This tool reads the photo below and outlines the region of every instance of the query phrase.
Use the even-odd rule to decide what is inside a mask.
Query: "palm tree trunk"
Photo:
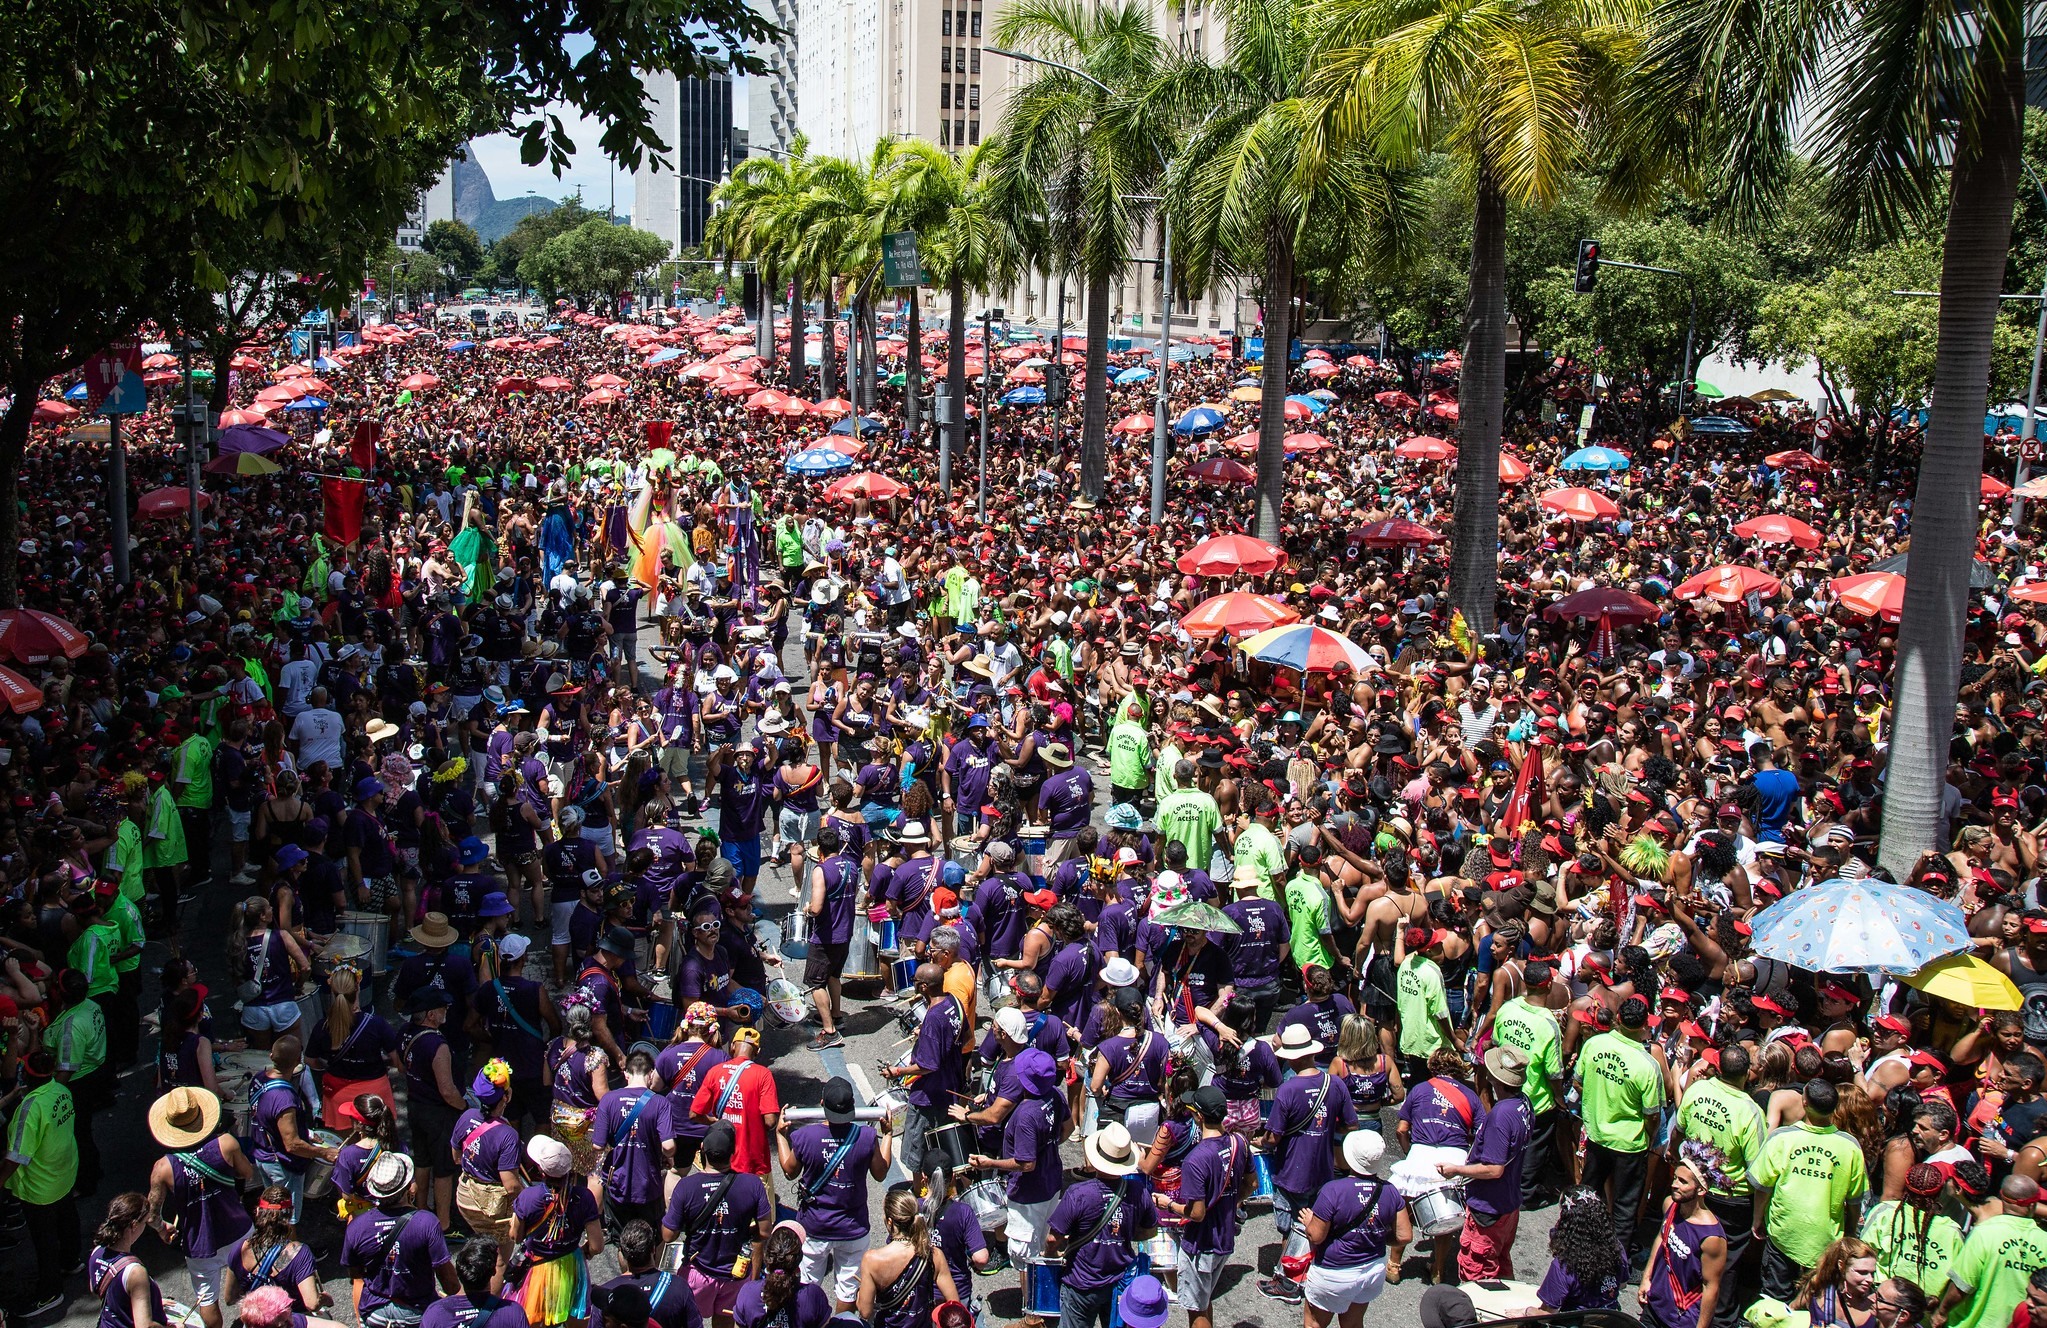
[[[757,329],[757,351],[765,366],[772,367],[776,358],[776,344],[773,330],[775,302],[774,295],[775,272],[772,262],[760,264],[757,270],[759,289],[759,323]]]
[[[2024,76],[2018,44],[2000,66],[1975,70],[1983,88],[1974,150],[1958,149],[1951,169],[1950,208],[1944,240],[1935,384],[1914,500],[1904,599],[1892,689],[1896,708],[1886,776],[1879,861],[1903,881],[1926,849],[1941,848],[1942,802],[1952,740],[1972,564],[1981,501],[1982,435],[1991,355],[2021,163]]]
[[[861,301],[856,322],[862,355],[862,367],[860,376],[861,406],[864,411],[871,412],[875,410],[878,368],[877,327],[878,317],[875,303],[871,295]]]
[[[964,456],[967,438],[965,408],[967,398],[966,375],[966,294],[964,281],[956,275],[949,283],[947,380],[950,400],[951,421],[944,426],[946,441],[941,445],[940,464],[941,499],[949,501],[951,492],[951,461],[954,456]]]
[[[1295,266],[1294,242],[1281,224],[1275,227],[1267,243],[1267,263],[1263,293],[1264,312],[1260,434],[1257,467],[1256,537],[1274,545],[1281,544],[1285,480],[1285,399],[1287,395]]]
[[[1081,494],[1090,501],[1098,501],[1105,487],[1107,415],[1107,341],[1111,314],[1109,280],[1107,273],[1089,279],[1086,333],[1084,407],[1081,447]],[[1053,371],[1064,375],[1063,346],[1055,349]]]
[[[906,439],[914,442],[919,430],[919,392],[921,384],[921,311],[918,288],[911,287],[908,294],[905,345],[904,417]]]
[[[1498,481],[1505,366],[1505,201],[1493,179],[1482,171],[1476,189],[1466,332],[1459,394],[1459,448],[1453,533],[1451,597],[1473,634],[1480,637],[1495,631],[1498,575]]]
[[[837,396],[838,379],[836,326],[837,310],[833,280],[827,276],[821,292],[821,359],[819,372],[820,388],[820,401]]]
[[[788,354],[788,389],[791,395],[800,397],[803,393],[807,376],[803,283],[799,275],[791,278],[790,315],[790,330]]]

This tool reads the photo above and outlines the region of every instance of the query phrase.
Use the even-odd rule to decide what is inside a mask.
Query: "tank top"
[[[1646,1306],[1654,1310],[1656,1321],[1666,1328],[1696,1328],[1703,1281],[1701,1249],[1705,1240],[1715,1236],[1725,1236],[1721,1224],[1667,1220],[1662,1238],[1662,1254],[1647,1290]]]
[[[215,1257],[250,1230],[251,1224],[239,1194],[238,1183],[222,1154],[218,1136],[190,1152],[170,1154],[172,1183],[164,1214],[175,1228],[177,1246],[188,1258],[205,1259]]]
[[[98,1320],[99,1328],[138,1328],[133,1319],[131,1299],[123,1284],[128,1266],[142,1267],[134,1256],[98,1246],[94,1248],[88,1261],[86,1272],[88,1286],[100,1297],[101,1305]],[[153,1278],[149,1280],[150,1319],[152,1323],[164,1323],[163,1297]]]

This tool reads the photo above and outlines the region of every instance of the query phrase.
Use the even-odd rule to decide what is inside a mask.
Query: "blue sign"
[[[98,408],[101,415],[132,415],[142,413],[146,406],[146,390],[140,375],[133,370],[125,371],[118,387],[107,395]]]

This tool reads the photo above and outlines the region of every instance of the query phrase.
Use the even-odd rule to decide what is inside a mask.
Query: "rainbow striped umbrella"
[[[1253,659],[1305,673],[1330,672],[1340,663],[1348,665],[1354,672],[1376,671],[1378,663],[1353,641],[1343,635],[1309,623],[1301,622],[1276,627],[1247,638],[1237,647]]]

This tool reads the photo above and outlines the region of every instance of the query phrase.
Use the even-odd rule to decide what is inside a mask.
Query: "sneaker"
[[[978,1276],[994,1276],[1011,1271],[1012,1266],[1005,1252],[991,1250],[989,1262],[985,1266],[974,1270]]]
[[[32,1304],[21,1311],[21,1318],[36,1318],[62,1308],[66,1300],[62,1293],[58,1293]]]
[[[1300,1304],[1304,1298],[1304,1292],[1300,1284],[1280,1275],[1259,1280],[1257,1285],[1260,1292],[1269,1298],[1292,1304]]]
[[[813,1051],[821,1051],[828,1048],[843,1047],[845,1043],[844,1037],[838,1031],[826,1032],[821,1031],[809,1041],[809,1048]]]

